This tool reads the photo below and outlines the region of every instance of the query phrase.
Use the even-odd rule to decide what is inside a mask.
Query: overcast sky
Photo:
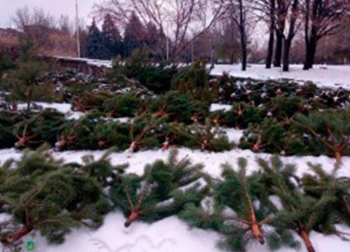
[[[14,14],[17,9],[26,6],[30,7],[31,12],[34,7],[38,7],[44,9],[45,12],[49,12],[53,16],[57,18],[62,14],[68,15],[72,20],[75,16],[75,0],[0,0],[0,27],[3,28],[10,27],[10,19]],[[79,16],[84,19],[86,25],[89,25],[91,21],[91,17],[89,16],[93,3],[97,0],[78,0],[79,8]]]

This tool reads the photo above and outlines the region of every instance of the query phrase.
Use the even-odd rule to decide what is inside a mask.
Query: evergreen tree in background
[[[126,57],[130,56],[135,49],[138,48],[142,47],[144,42],[146,31],[144,25],[143,25],[138,17],[135,12],[133,12],[125,28],[124,39],[124,55],[122,56]]]
[[[104,19],[102,27],[102,32],[101,34],[103,38],[103,42],[105,46],[108,53],[108,58],[112,58],[118,55],[122,54],[122,39],[120,33],[113,20],[111,15],[107,14]]]
[[[155,60],[165,59],[161,57],[164,56],[164,52],[162,52],[162,48],[163,50],[165,46],[166,37],[163,33],[159,31],[154,23],[150,22],[146,24],[145,29],[145,43],[147,47],[147,49],[150,53],[152,58],[157,59]]]
[[[89,31],[85,44],[85,55],[87,58],[100,59],[109,59],[109,53],[108,49],[105,44],[103,36],[96,24],[95,20],[93,19],[91,26],[89,27]]]

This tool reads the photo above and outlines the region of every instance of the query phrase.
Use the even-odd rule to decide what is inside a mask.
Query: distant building
[[[34,25],[25,27],[24,31],[22,32],[12,29],[0,29],[0,49],[3,50],[12,49],[16,47],[20,44],[20,39],[21,35],[25,34],[31,36],[38,47],[38,53],[42,55],[51,56],[59,55],[60,56],[68,56],[75,57],[77,54],[76,50],[76,46],[74,36],[66,32],[56,29],[50,28],[43,26]]]
[[[19,44],[19,39],[21,34],[22,33],[13,29],[8,28],[6,29],[1,29],[0,27],[0,46],[3,47],[7,47],[18,46]]]

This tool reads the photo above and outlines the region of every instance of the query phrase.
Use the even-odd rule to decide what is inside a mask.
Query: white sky
[[[6,28],[11,26],[10,19],[14,14],[17,9],[26,6],[28,6],[31,11],[34,7],[38,7],[44,9],[44,11],[49,13],[56,18],[60,17],[61,13],[69,16],[72,21],[75,16],[75,0],[0,0],[0,28]],[[78,0],[79,8],[79,16],[84,19],[86,25],[90,25],[92,17],[89,14],[92,8],[93,4],[97,0]]]

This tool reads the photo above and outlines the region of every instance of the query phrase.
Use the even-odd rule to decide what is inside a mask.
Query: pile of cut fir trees
[[[0,112],[0,147],[35,148],[46,142],[58,150],[73,149],[103,149],[114,147],[118,149],[135,151],[140,149],[165,148],[170,145],[182,146],[210,151],[219,151],[228,150],[234,147],[225,134],[225,128],[233,128],[245,130],[239,144],[241,148],[284,155],[325,155],[336,158],[339,163],[343,155],[349,155],[349,138],[348,115],[349,91],[342,89],[322,89],[311,83],[299,84],[289,80],[267,81],[233,78],[225,74],[216,78],[210,78],[205,64],[198,62],[187,68],[167,67],[163,65],[148,64],[144,53],[136,54],[123,64],[117,64],[102,78],[77,73],[69,69],[62,72],[48,71],[31,56],[31,46],[24,46],[19,57],[12,68],[5,71],[0,83],[5,95],[5,107]],[[44,110],[37,112],[30,111],[31,103],[38,100],[45,101],[54,98],[55,101],[69,101],[72,105],[72,110],[83,111],[86,115],[77,120],[67,120],[65,116],[54,111]],[[212,102],[231,104],[232,108],[228,111],[209,112],[209,108]],[[14,111],[12,103],[19,101],[26,102],[28,110],[22,113]],[[129,120],[118,120],[126,116]]]
[[[83,111],[85,115],[77,120],[68,120],[65,115],[48,109],[37,111],[31,110],[34,96],[24,98],[28,103],[27,110],[22,112],[6,109],[0,111],[1,127],[2,148],[14,147],[21,148],[36,148],[46,141],[58,150],[71,149],[105,149],[113,146],[119,150],[128,149],[132,151],[149,148],[166,148],[170,145],[176,145],[212,151],[219,151],[231,149],[232,145],[223,131],[209,116],[209,106],[214,97],[212,90],[208,88],[209,78],[203,64],[199,63],[189,69],[177,70],[178,76],[169,85],[173,86],[172,90],[156,96],[142,85],[137,79],[129,79],[126,74],[132,71],[125,66],[125,75],[120,70],[108,77],[112,83],[83,85],[87,83],[71,83],[71,79],[64,85],[71,96],[72,110]],[[37,81],[42,86],[45,81],[50,82],[50,73],[41,78],[33,78],[27,84],[35,90]],[[8,88],[9,99],[16,100],[16,90]],[[23,76],[17,76],[14,70],[12,78],[3,80],[7,83],[15,78],[19,83]],[[129,121],[119,120],[120,117],[128,117]],[[52,76],[55,83],[59,82],[56,75]],[[158,72],[153,79],[161,79]],[[153,74],[157,68],[153,68],[149,72]]]
[[[209,112],[209,102],[194,100],[190,94],[177,91],[170,91],[163,95],[159,95],[153,98],[141,97],[133,93],[122,94],[104,99],[99,100],[99,95],[89,97],[94,99],[93,103],[100,105],[85,111],[85,115],[76,120],[68,120],[65,115],[50,109],[18,112],[4,110],[0,111],[1,129],[1,148],[7,148],[15,146],[19,148],[36,148],[46,141],[58,150],[73,149],[104,149],[115,146],[119,151],[129,149],[133,151],[142,149],[165,148],[170,145],[174,145],[211,151],[219,151],[228,150],[234,147],[225,134],[225,128],[245,129],[239,145],[242,149],[248,148],[256,152],[265,152],[286,155],[325,155],[336,158],[339,163],[343,155],[349,155],[349,129],[348,124],[350,113],[348,108],[330,109],[322,109],[316,106],[313,107],[301,98],[281,95],[258,107],[244,102],[233,103],[231,110],[225,112],[221,111]]]
[[[350,91],[340,87],[331,88],[319,87],[312,82],[308,81],[304,83],[298,83],[290,79],[266,80],[258,80],[247,78],[242,78],[229,76],[224,72],[222,76],[216,78],[211,80],[211,84],[218,86],[218,96],[214,101],[218,103],[229,104],[233,102],[246,102],[258,106],[267,103],[272,99],[282,94],[288,97],[298,97],[306,101],[309,105],[326,108],[338,108],[343,107],[349,104],[349,99]]]
[[[51,109],[46,109],[38,111],[27,111],[17,112],[4,110],[0,112],[1,130],[1,148],[9,148],[14,146],[20,149],[29,148],[36,148],[45,142],[58,150],[75,149],[105,149],[113,146],[118,150],[124,150],[129,149],[133,152],[140,149],[166,148],[170,145],[175,145],[212,151],[219,151],[231,149],[232,145],[222,129],[209,118],[209,104],[192,100],[188,95],[175,92],[170,92],[165,95],[148,100],[139,100],[132,94],[121,95],[111,101],[107,101],[108,113],[97,110],[88,111],[79,119],[69,119],[63,114]],[[119,119],[122,115],[126,120]]]
[[[81,163],[67,163],[53,158],[44,146],[35,151],[25,151],[21,159],[17,161],[9,160],[3,163],[0,168],[0,213],[9,215],[8,221],[0,224],[0,238],[2,245],[13,249],[20,248],[24,237],[29,234],[39,233],[51,243],[62,243],[66,235],[74,228],[84,228],[96,229],[103,224],[104,215],[111,211],[122,211],[126,219],[124,226],[128,227],[136,221],[154,222],[170,216],[176,215],[194,227],[213,230],[219,233],[221,238],[217,245],[229,251],[244,251],[251,242],[266,243],[273,251],[284,246],[294,248],[305,246],[309,252],[315,251],[310,233],[314,231],[329,235],[336,235],[343,239],[349,239],[349,234],[337,229],[341,225],[350,226],[350,180],[338,175],[343,168],[337,164],[331,173],[325,172],[320,165],[310,164],[310,173],[298,178],[296,174],[296,166],[282,163],[276,155],[269,160],[257,159],[259,170],[255,172],[247,172],[247,160],[240,158],[236,167],[226,164],[222,164],[222,174],[220,178],[213,178],[204,172],[201,164],[192,164],[188,158],[179,159],[176,150],[172,150],[167,161],[159,160],[145,166],[144,173],[140,175],[127,172],[127,165],[112,166],[108,152],[96,161],[92,156],[84,156]]]

